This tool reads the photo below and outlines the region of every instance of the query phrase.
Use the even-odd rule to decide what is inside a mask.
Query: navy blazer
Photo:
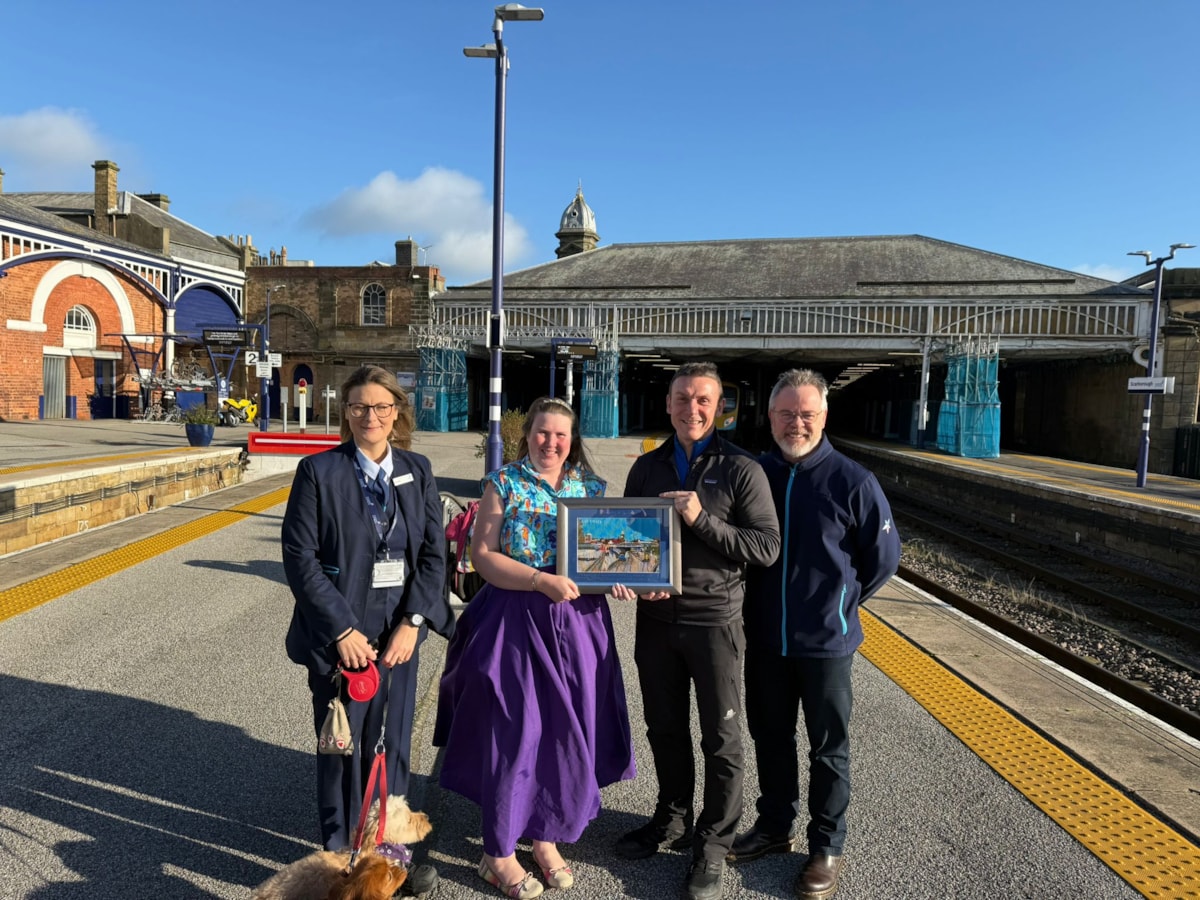
[[[335,639],[353,626],[372,639],[388,637],[405,614],[420,613],[434,631],[448,638],[454,629],[454,618],[445,593],[446,561],[442,505],[427,457],[392,447],[394,496],[407,533],[402,538],[391,537],[390,556],[405,559],[406,577],[403,587],[371,589],[372,574],[379,538],[364,496],[355,461],[356,445],[351,441],[299,461],[281,529],[284,570],[296,603],[286,639],[288,658],[320,675],[331,673],[338,660]]]

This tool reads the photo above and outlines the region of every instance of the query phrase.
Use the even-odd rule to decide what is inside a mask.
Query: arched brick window
[[[96,344],[97,327],[93,316],[85,307],[75,306],[67,311],[63,328],[63,344],[65,348],[73,349],[94,348]]]
[[[383,326],[387,324],[386,305],[386,292],[382,285],[375,283],[371,283],[364,288],[362,295],[362,325],[367,326]]]

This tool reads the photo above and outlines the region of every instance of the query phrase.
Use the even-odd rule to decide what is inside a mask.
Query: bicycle
[[[159,401],[155,401],[148,405],[143,413],[139,418],[143,421],[152,422],[163,422],[177,424],[183,422],[183,410],[177,405],[166,407]]]
[[[165,412],[161,402],[155,401],[147,405],[140,417],[141,421],[155,422],[160,421],[164,418]]]

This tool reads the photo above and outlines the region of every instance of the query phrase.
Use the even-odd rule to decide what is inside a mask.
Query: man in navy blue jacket
[[[797,898],[816,900],[834,895],[841,869],[850,794],[849,725],[852,704],[851,667],[854,653],[863,640],[858,608],[897,572],[901,543],[887,501],[874,475],[833,448],[823,433],[828,411],[828,385],[820,373],[792,369],[781,375],[770,396],[769,418],[776,447],[760,458],[772,490],[782,533],[782,551],[770,567],[750,567],[744,614],[746,628],[745,685],[747,722],[755,747],[760,792],[755,826],[736,837],[727,860],[736,864],[792,848],[791,828],[800,811],[797,718],[802,708],[809,746],[807,860],[794,884]]]

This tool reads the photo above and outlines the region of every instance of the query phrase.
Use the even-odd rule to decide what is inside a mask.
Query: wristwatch
[[[425,622],[425,617],[418,613],[404,615],[405,620],[414,627],[421,627]]]

